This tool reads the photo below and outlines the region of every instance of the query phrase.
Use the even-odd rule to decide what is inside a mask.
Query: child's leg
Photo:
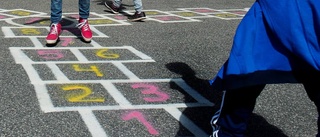
[[[78,4],[79,8],[79,15],[81,19],[87,19],[89,18],[90,10],[90,0],[80,0],[78,1],[79,5]]]
[[[113,5],[114,3],[114,7],[115,5],[117,8],[121,8],[120,7],[122,3],[122,0],[114,0]]]
[[[309,77],[310,78],[305,78],[310,80],[303,81],[303,84],[306,91],[308,95],[308,96],[314,103],[317,108],[318,114],[318,119],[317,123],[318,127],[318,132],[317,137],[320,137],[320,114],[319,116],[320,110],[320,91],[319,80],[316,80]],[[316,76],[320,76],[319,74]]]
[[[225,91],[221,105],[220,109],[215,115],[212,119],[212,124],[214,128],[213,137],[243,137],[247,127],[247,122],[249,119],[251,115],[254,108],[256,102],[256,98],[258,97],[265,86],[266,85],[256,85],[258,86],[254,86],[237,89]]]
[[[142,4],[142,0],[133,0],[135,9],[138,13],[141,13],[143,9]]]
[[[55,23],[55,24],[59,22],[60,22],[60,21],[62,17],[62,0],[51,0],[51,18],[50,16],[51,23]]]

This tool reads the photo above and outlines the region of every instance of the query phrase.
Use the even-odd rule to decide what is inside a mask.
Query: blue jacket
[[[228,59],[214,78],[209,82],[217,90],[224,90],[259,84],[286,83],[293,83],[298,82],[293,76],[293,72],[309,72],[309,70],[320,70],[320,0],[257,0],[252,6],[237,28],[229,58]]]

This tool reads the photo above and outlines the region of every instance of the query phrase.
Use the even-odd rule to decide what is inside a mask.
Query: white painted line
[[[40,77],[37,72],[32,65],[33,64],[21,64],[26,71],[29,78],[31,82],[32,83],[40,81],[42,81]]]
[[[90,132],[93,137],[107,137],[107,136],[104,130],[97,119],[96,118],[92,111],[90,110],[79,110],[79,112],[81,116],[84,121]]]
[[[105,82],[101,83],[108,92],[115,100],[120,106],[122,108],[133,108],[132,104],[126,99],[123,95],[112,83],[108,82]]]
[[[98,48],[102,48],[102,46],[100,44],[93,40],[92,39],[90,43],[93,47]]]
[[[23,27],[26,26],[18,23],[13,22],[12,19],[7,19],[9,20],[5,20],[6,22],[12,25]]]
[[[70,49],[70,50],[76,57],[81,63],[84,62],[88,62],[88,59],[77,49]]]
[[[67,82],[70,83],[99,83],[109,82],[114,83],[135,83],[140,82],[138,83],[143,82],[145,83],[150,82],[169,82],[173,80],[171,79],[141,79],[137,80],[133,81],[135,80],[125,79],[115,79],[113,80],[74,80]],[[49,81],[43,81],[43,83],[52,84],[66,84],[66,82],[64,82],[53,80],[55,81],[51,80],[47,80]]]
[[[55,76],[58,81],[62,81],[67,82],[65,81],[70,81],[59,68],[56,64],[47,64],[47,65],[52,71],[52,72]]]
[[[14,37],[15,35],[11,29],[12,28],[6,27],[2,27],[2,31],[4,34],[6,39],[6,37]]]
[[[138,77],[125,66],[120,62],[112,62],[113,66],[114,65],[127,76],[130,80],[134,80],[135,81],[141,79]]]
[[[15,60],[16,63],[19,64],[23,63],[28,64],[32,64],[33,61],[21,50],[16,48],[9,47],[11,54]]]
[[[80,61],[81,60],[77,61],[39,61],[35,62],[30,60],[30,62],[15,62],[18,64],[28,63],[35,64],[48,64],[52,63],[67,64],[72,64],[76,63],[87,64],[102,63],[112,63],[116,62],[115,63],[119,62],[124,63],[135,63],[150,62],[156,62],[153,60],[120,60],[114,61],[116,60],[110,61],[82,61],[84,60]]]
[[[106,38],[110,37],[106,35],[98,30],[93,26],[89,28],[92,30],[90,31],[96,32],[94,33],[98,34],[98,36],[103,37],[108,37]],[[96,37],[97,37],[97,36],[93,36]]]
[[[95,12],[90,12],[90,14],[100,17],[105,17],[103,16],[102,15]],[[78,14],[77,12],[76,14]],[[90,19],[90,18],[89,17],[89,19]]]
[[[147,60],[152,59],[152,58],[141,52],[137,50],[131,46],[123,46],[128,49],[133,53],[142,59],[143,59]]]
[[[44,47],[42,43],[35,37],[30,37],[30,39],[36,48],[39,48]]]
[[[170,107],[166,107],[168,108],[163,108],[175,118],[185,127],[197,137],[205,137],[209,135],[207,134],[200,128],[189,119],[189,118],[182,114],[183,113],[176,108]]]
[[[181,79],[179,80],[171,80],[173,81],[182,88],[190,95],[200,103],[208,104],[208,105],[212,106],[215,104],[211,102],[202,96],[196,91],[188,85]]]
[[[127,49],[131,51],[132,52],[136,53],[142,57],[140,58],[152,58],[148,56],[137,50],[131,46],[121,46],[113,47],[115,46],[109,47],[104,47],[97,43],[100,46],[94,47],[54,47],[54,49]],[[23,49],[52,49],[52,47],[44,47],[40,48],[28,47],[12,47],[10,48]],[[143,57],[144,56],[146,57]]]
[[[41,109],[44,113],[53,112],[55,109],[51,101],[51,99],[48,93],[46,86],[43,84],[33,84],[35,89],[36,95],[38,99],[39,103]]]
[[[197,103],[181,103],[163,104],[152,104],[134,105],[125,105],[125,103],[122,103],[122,105],[108,106],[79,106],[57,107],[50,109],[52,111],[46,111],[46,113],[53,112],[60,112],[73,111],[77,111],[85,109],[88,110],[96,111],[117,110],[136,109],[162,109],[170,107],[177,108],[184,108],[189,107],[187,108],[196,107],[208,107],[208,105]],[[118,98],[117,100],[119,101],[122,100]],[[127,99],[125,98],[124,98],[125,100]]]

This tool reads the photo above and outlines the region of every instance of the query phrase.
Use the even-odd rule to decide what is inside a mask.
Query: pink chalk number
[[[60,38],[63,42],[60,44],[65,47],[67,46],[73,42],[73,38]]]
[[[39,55],[39,56],[45,59],[49,59],[47,60],[54,59],[59,59],[64,57],[63,52],[62,54],[60,50],[39,50],[37,51]]]
[[[163,92],[164,91],[159,91],[158,87],[154,86],[155,85],[145,84],[133,84],[131,87],[135,89],[140,88],[144,89],[141,92],[142,94],[147,95],[156,95],[156,97],[144,97],[143,99],[148,102],[163,102],[169,99],[170,98],[168,94]]]
[[[42,18],[37,17],[36,18],[32,18],[26,21],[25,23],[27,23],[27,24],[35,22],[41,19]]]
[[[153,135],[159,135],[159,132],[152,126],[150,122],[147,121],[141,112],[137,111],[131,111],[131,112],[122,116],[122,119],[126,121],[133,119],[136,119],[145,126],[149,133]]]

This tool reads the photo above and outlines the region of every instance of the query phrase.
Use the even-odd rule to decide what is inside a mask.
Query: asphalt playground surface
[[[50,0],[1,0],[0,5],[0,68],[0,136],[7,137],[85,137],[89,136],[100,137],[122,137],[126,136],[143,137],[188,137],[195,136],[202,137],[209,136],[212,131],[210,124],[211,117],[217,109],[221,98],[221,93],[212,92],[205,83],[215,76],[220,67],[227,59],[232,43],[232,39],[237,26],[254,0],[234,0],[143,0],[143,6],[147,16],[146,20],[142,22],[130,22],[126,20],[128,15],[134,13],[132,0],[123,0],[124,12],[116,15],[107,12],[103,4],[104,0],[91,0],[91,13],[89,21],[94,35],[91,43],[85,43],[78,37],[80,32],[73,28],[77,20],[78,7],[77,1],[63,0],[63,32],[57,45],[45,45],[45,38],[49,30]],[[250,121],[247,133],[247,137],[310,137],[315,136],[317,129],[316,123],[317,113],[314,105],[307,97],[301,84],[275,84],[267,86],[259,97],[255,108],[254,115]]]

